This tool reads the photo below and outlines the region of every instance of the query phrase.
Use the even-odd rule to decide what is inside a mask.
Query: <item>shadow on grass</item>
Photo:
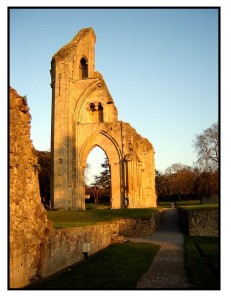
[[[185,262],[186,268],[189,278],[195,289],[200,290],[220,290],[220,260],[219,237],[203,237],[191,236],[185,235]]]
[[[142,275],[147,271],[160,247],[158,245],[147,243],[140,243],[127,242],[120,244],[113,244],[106,248],[91,256],[86,260],[70,267],[50,277],[34,283],[24,288],[24,289],[35,290],[127,290],[136,289],[137,283]]]

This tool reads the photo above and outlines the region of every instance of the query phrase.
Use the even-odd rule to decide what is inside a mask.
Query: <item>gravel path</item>
[[[163,210],[163,222],[161,228],[152,235],[150,236],[138,238],[129,238],[130,241],[137,242],[150,242],[161,245],[161,247],[154,259],[149,269],[141,278],[137,285],[137,289],[188,289],[192,288],[187,279],[186,273],[184,267],[184,258],[183,235],[179,226],[177,225],[178,217],[177,209],[174,208]]]

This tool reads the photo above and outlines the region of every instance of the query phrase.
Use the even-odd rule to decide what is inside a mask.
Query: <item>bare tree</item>
[[[213,123],[211,127],[205,130],[201,134],[197,135],[193,143],[194,148],[197,153],[198,158],[197,163],[203,171],[204,170],[217,170],[219,161],[219,138],[218,123]]]

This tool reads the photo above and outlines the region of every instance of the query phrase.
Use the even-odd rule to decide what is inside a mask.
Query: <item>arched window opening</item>
[[[92,149],[88,156],[87,162],[84,174],[85,184],[85,195],[86,207],[94,207],[99,205],[102,208],[106,208],[110,207],[111,183],[111,179],[110,168],[108,158],[105,152],[98,146],[97,146]]]
[[[89,118],[91,123],[99,123],[104,122],[103,107],[100,101],[97,105],[97,103],[90,103],[89,106],[89,110],[88,108],[90,118]]]
[[[103,117],[103,107],[101,103],[99,103],[98,106],[98,119],[99,123],[104,122]]]
[[[83,57],[80,61],[80,78],[83,79],[87,79],[88,77],[88,67],[87,60]]]
[[[96,104],[92,103],[90,105],[90,110],[91,112],[95,112],[96,108],[95,110],[95,105]]]

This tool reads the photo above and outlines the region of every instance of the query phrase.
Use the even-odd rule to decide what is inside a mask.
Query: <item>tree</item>
[[[99,203],[99,201],[100,197],[103,192],[102,188],[100,186],[96,185],[95,185],[93,186],[92,187],[92,192],[94,197],[94,201],[95,203]]]
[[[213,195],[217,195],[219,192],[219,176],[218,171],[212,172],[204,172],[206,171],[199,173],[195,181],[195,192],[198,198],[200,198],[203,196],[207,196],[209,197]]]
[[[178,195],[178,200],[180,200],[181,199],[181,195],[190,195],[194,194],[194,186],[195,178],[196,176],[194,171],[190,166],[184,165],[180,163],[176,163],[167,168],[165,172],[167,185],[166,190],[167,190],[169,195]]]
[[[111,189],[111,182],[110,169],[109,162],[107,157],[105,157],[105,159],[101,166],[103,169],[98,176],[95,176],[95,179],[93,185],[94,186],[98,188],[94,188],[93,194],[94,193],[96,193],[96,196],[98,200],[101,195],[107,196],[105,197],[110,197]]]
[[[156,171],[155,184],[156,190],[156,194],[159,196],[165,195],[166,193],[166,180],[165,176],[161,171],[157,170]]]
[[[216,170],[218,169],[219,157],[219,140],[218,123],[213,123],[210,128],[207,129],[203,131],[204,132],[196,136],[194,141],[193,139],[193,145],[198,157],[197,162],[197,163],[203,171]]]

